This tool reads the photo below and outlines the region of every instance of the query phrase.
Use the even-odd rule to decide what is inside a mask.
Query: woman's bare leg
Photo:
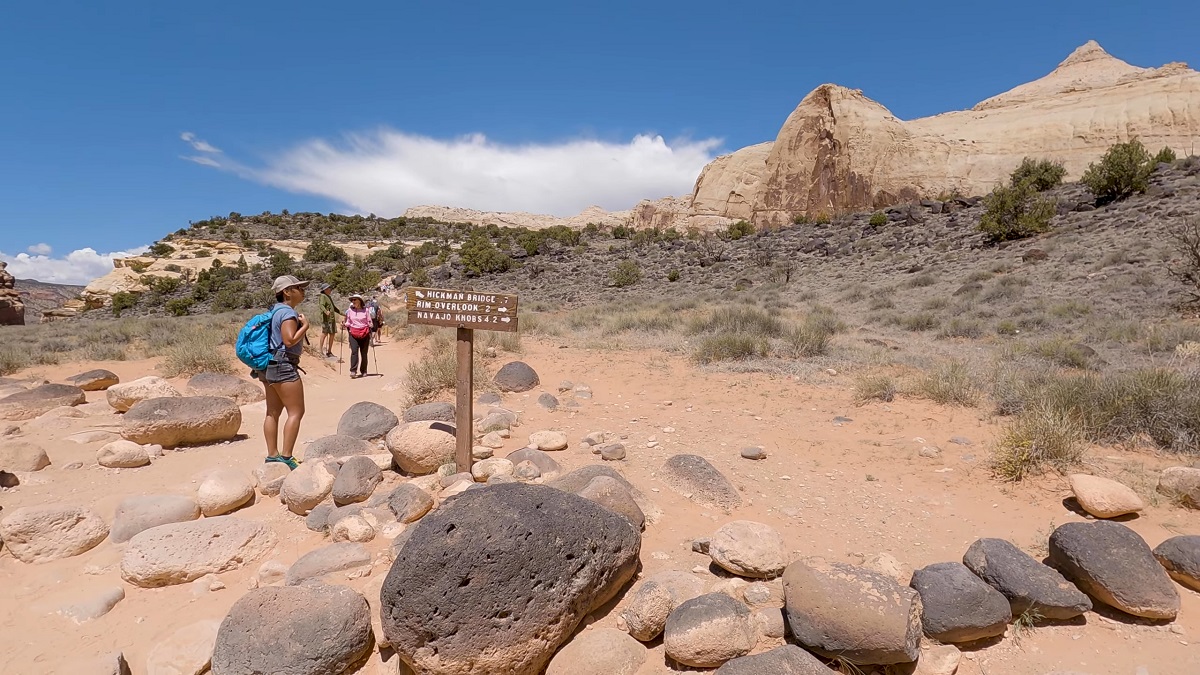
[[[276,390],[277,385],[265,384],[266,404],[266,413],[263,425],[264,437],[266,441],[268,457],[278,457],[278,426],[279,418],[284,409],[284,404]]]
[[[304,392],[302,380],[298,379],[291,382],[281,383],[274,385],[278,397],[287,411],[287,419],[284,426],[282,456],[292,458],[300,427],[301,421],[305,413],[305,407]]]

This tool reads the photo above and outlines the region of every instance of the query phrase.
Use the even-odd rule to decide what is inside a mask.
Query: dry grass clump
[[[884,402],[890,402],[894,400],[898,388],[894,379],[886,375],[866,375],[856,379],[854,389],[854,398],[857,404],[861,405],[872,400],[878,400]]]
[[[426,343],[425,352],[421,358],[409,364],[407,368],[405,385],[407,406],[411,406],[435,400],[441,393],[456,389],[457,364],[456,343],[447,329],[433,333]],[[490,385],[489,370],[479,350],[474,350],[473,369],[476,390],[487,389]]]
[[[971,407],[978,403],[980,393],[978,385],[965,362],[956,360],[941,364],[931,372],[927,373],[917,381],[914,393],[924,398],[943,405],[951,405]]]
[[[28,349],[9,344],[10,345],[0,345],[0,376],[10,375],[29,366],[31,362]]]
[[[214,334],[206,332],[200,332],[179,341],[167,349],[159,368],[164,377],[190,376],[203,372],[225,373],[229,374],[235,372],[232,358],[219,344],[214,338]]]
[[[919,332],[934,330],[940,325],[941,321],[935,313],[927,311],[922,311],[911,315],[907,315],[899,318],[899,325],[908,331]]]
[[[1048,465],[1060,471],[1079,462],[1085,446],[1085,434],[1083,425],[1076,415],[1050,404],[1038,404],[1025,410],[1008,425],[998,443],[992,458],[992,470],[998,478],[1009,481],[1018,481],[1040,470]]]
[[[729,361],[748,360],[754,358],[765,358],[768,353],[768,343],[766,339],[743,333],[720,333],[703,337],[693,352],[693,359],[699,364],[703,365],[721,361]]]
[[[1096,365],[1096,357],[1093,350],[1082,345],[1064,338],[1056,338],[1032,344],[1031,352],[1059,366],[1084,370],[1092,368]]]
[[[756,307],[738,307],[721,307],[704,316],[693,318],[686,331],[692,335],[707,333],[723,333],[747,335],[762,339],[781,337],[785,330],[785,324],[780,318]]]
[[[945,338],[969,338],[973,339],[981,337],[984,333],[984,328],[978,321],[969,319],[954,318],[938,332],[938,337]]]
[[[511,332],[496,332],[486,331],[485,346],[501,350],[513,354],[524,354],[524,349],[522,342],[521,333],[517,331]]]

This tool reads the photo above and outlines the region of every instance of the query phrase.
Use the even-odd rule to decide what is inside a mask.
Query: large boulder
[[[86,394],[78,387],[62,384],[43,384],[34,388],[14,393],[0,399],[0,418],[15,421],[32,419],[61,406],[76,406],[86,402]]]
[[[1068,476],[1068,481],[1076,499],[1082,508],[1090,514],[1098,518],[1112,518],[1144,510],[1144,502],[1131,488],[1114,480],[1086,474],[1073,474]]]
[[[363,401],[353,405],[341,416],[337,429],[337,434],[369,441],[383,438],[400,423],[394,412],[374,402]]]
[[[348,587],[314,584],[301,586],[265,587],[251,591],[235,603],[221,624],[213,651],[211,669],[212,675],[345,675],[357,671],[370,655],[373,645],[370,612],[367,600]]]
[[[1183,585],[1196,591],[1200,591],[1200,535],[1186,535],[1169,538],[1153,549],[1153,554],[1172,579]]]
[[[514,361],[506,364],[497,372],[493,379],[500,390],[506,392],[526,392],[540,385],[540,380],[536,372],[528,364],[518,361]]]
[[[752,622],[750,610],[742,603],[723,593],[710,593],[683,602],[671,612],[666,623],[663,642],[666,654],[680,664],[693,667],[712,668],[720,666],[731,659],[746,655],[752,650],[757,642],[757,630]]]
[[[565,450],[568,446],[568,438],[564,432],[553,430],[543,430],[532,433],[529,438],[529,446],[537,449],[541,451],[558,451]]]
[[[417,521],[430,511],[434,504],[433,497],[426,491],[411,483],[406,483],[398,486],[390,492],[387,498],[387,505],[399,522],[407,524]]]
[[[310,461],[302,464],[285,478],[280,489],[280,499],[293,513],[304,516],[330,495],[336,478],[335,472],[326,461]]]
[[[183,395],[165,379],[155,376],[148,376],[128,382],[116,384],[108,388],[106,392],[107,401],[111,407],[120,412],[125,412],[131,409],[139,402],[157,398],[177,398]]]
[[[1180,598],[1168,575],[1155,558],[1150,548],[1138,534],[1126,526],[1110,521],[1068,523],[1056,528],[1049,540],[1049,563],[1095,600],[1132,615],[1152,619],[1174,619],[1179,611]]]
[[[737,658],[727,662],[716,671],[716,675],[836,675],[836,671],[827,667],[819,660],[804,650],[794,645],[785,645],[759,654]]]
[[[124,543],[140,532],[165,524],[190,521],[200,518],[201,512],[199,504],[192,498],[179,495],[149,495],[126,497],[118,504],[109,536],[114,543]]]
[[[1005,539],[983,538],[973,543],[964,555],[963,562],[968,569],[1007,598],[1009,602],[1012,616],[1018,617],[1027,612],[1052,620],[1066,620],[1079,616],[1093,608],[1089,598],[1054,569],[1041,563]]]
[[[166,524],[143,531],[131,538],[121,561],[121,576],[129,583],[145,588],[159,587],[190,582],[209,574],[216,574],[236,569],[266,554],[275,546],[277,539],[273,531],[262,523],[242,520],[232,516],[220,516],[194,521]]]
[[[1188,507],[1200,509],[1200,468],[1196,468],[1179,466],[1167,468],[1161,473],[1157,486],[1158,492]]]
[[[290,586],[299,585],[311,579],[318,579],[332,573],[371,565],[371,554],[362,544],[351,542],[338,542],[313,550],[300,557],[287,571],[285,578],[285,584]]]
[[[106,444],[99,449],[96,456],[97,462],[100,466],[108,468],[136,468],[149,465],[151,461],[148,449],[142,445],[128,440],[116,440]]]
[[[85,508],[76,506],[50,505],[18,508],[7,514],[0,522],[0,539],[7,550],[20,561],[27,563],[42,563],[75,556],[92,549],[108,536],[109,527],[97,513]]]
[[[382,624],[385,635],[402,660],[418,672],[452,675],[487,672],[535,675],[545,668],[554,652],[589,612],[611,599],[635,572],[641,547],[640,534],[625,518],[579,497],[544,486],[510,483],[464,491],[414,526],[395,559],[382,588]]]
[[[961,563],[946,562],[933,564],[915,571],[910,585],[920,595],[923,608],[922,621],[925,635],[943,643],[963,643],[1003,635],[1012,617],[1009,601],[1001,593],[984,582]]]
[[[35,472],[43,469],[51,464],[50,458],[42,447],[34,443],[20,440],[0,441],[0,469],[12,472]]]
[[[241,409],[230,399],[219,397],[169,397],[147,399],[136,404],[126,412],[122,420],[122,436],[127,440],[142,444],[155,444],[165,447],[201,445],[233,439],[238,433],[242,420]]]
[[[578,494],[597,477],[604,476],[612,478],[620,483],[627,489],[637,505],[644,515],[647,523],[653,523],[664,514],[662,510],[641,491],[616,470],[609,465],[597,464],[588,464],[548,481],[546,484],[554,488]]]
[[[197,489],[197,500],[204,516],[209,517],[223,515],[252,502],[254,498],[254,485],[249,477],[240,470],[222,467],[208,472],[203,479]]]
[[[698,578],[686,572],[672,571],[664,571],[648,577],[627,596],[621,616],[630,635],[636,639],[645,642],[653,640],[659,636],[665,628],[670,613],[683,602],[698,597],[704,593],[704,583]]]
[[[742,500],[737,490],[725,476],[704,458],[697,455],[679,454],[668,458],[660,470],[659,475],[663,482],[680,494],[687,495],[695,502],[703,506],[727,510],[731,510],[742,505]]]
[[[582,633],[561,649],[554,657],[546,670],[546,675],[634,675],[647,659],[647,649],[624,632],[610,628],[596,628]]]
[[[782,537],[773,527],[758,522],[738,520],[730,522],[718,529],[710,539],[709,554],[714,563],[727,571],[740,576],[756,578],[772,578],[782,573],[787,564],[787,557]]]
[[[525,461],[529,461],[539,470],[541,478],[548,481],[557,478],[562,472],[562,468],[552,456],[545,452],[537,449],[526,447],[517,450],[507,455],[506,459],[512,462],[515,467]]]
[[[303,460],[307,462],[323,459],[333,459],[340,460],[355,456],[371,455],[379,452],[375,444],[352,436],[335,434],[315,439],[304,448],[302,455]]]
[[[361,502],[368,499],[382,480],[382,472],[373,460],[365,456],[355,456],[347,460],[339,469],[332,487],[331,491],[335,504],[342,505]]]
[[[644,530],[646,517],[624,484],[608,476],[598,476],[576,494],[580,496],[601,505],[625,517],[640,531]]]
[[[221,622],[217,620],[202,620],[187,625],[175,631],[152,647],[147,658],[146,675],[202,675],[208,671]]]
[[[403,422],[407,423],[423,421],[440,421],[453,425],[456,421],[456,409],[454,404],[443,402],[431,402],[417,405],[409,408],[403,413]]]
[[[94,369],[67,378],[66,382],[71,385],[78,387],[84,391],[100,391],[105,390],[119,383],[119,377],[110,371],[102,369]]]
[[[797,642],[819,655],[829,658],[843,658],[853,663],[886,665],[912,662],[917,659],[922,631],[922,607],[919,595],[886,575],[854,566],[811,558],[790,563],[783,574],[786,619]]]
[[[424,475],[434,472],[439,466],[453,460],[456,447],[455,427],[439,421],[421,421],[402,424],[395,427],[386,434],[386,444],[395,462],[404,472],[415,475]]]
[[[248,380],[229,374],[203,372],[197,374],[190,378],[186,386],[187,396],[215,396],[233,399],[239,406],[254,403],[265,400],[265,392],[262,386]]]

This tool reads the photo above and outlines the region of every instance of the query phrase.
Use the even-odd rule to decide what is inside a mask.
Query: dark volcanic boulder
[[[452,424],[456,423],[456,410],[454,405],[446,402],[432,402],[416,405],[406,410],[403,415],[403,422],[432,421],[440,421]]]
[[[1093,599],[1132,615],[1153,619],[1175,619],[1181,600],[1170,578],[1155,558],[1150,548],[1138,534],[1124,525],[1109,521],[1067,523],[1056,529],[1049,539],[1049,562]]]
[[[732,659],[716,670],[716,675],[835,675],[836,671],[831,670],[816,658],[796,645],[785,645],[760,654]]]
[[[442,674],[501,673],[518,675],[539,673],[588,612],[612,598],[636,571],[641,542],[639,533],[625,518],[580,497],[544,486],[508,483],[464,491],[419,522],[397,554],[381,590],[381,619],[383,632],[399,656],[417,672]]]
[[[1004,634],[1012,617],[1009,602],[1000,592],[983,582],[964,565],[956,562],[935,563],[915,571],[910,586],[920,594],[923,607],[923,629],[927,636],[944,643],[969,642]]]
[[[1155,557],[1175,581],[1196,591],[1200,591],[1200,536],[1196,535],[1170,537],[1152,551]]]
[[[382,438],[399,424],[399,420],[393,412],[385,407],[376,403],[364,401],[352,405],[340,418],[337,430],[338,435],[350,436],[363,440],[374,440]]]
[[[1092,604],[1089,598],[1054,569],[1039,562],[1004,539],[985,538],[975,541],[964,555],[963,562],[974,574],[1005,596],[1009,600],[1012,616],[1017,617],[1031,609],[1043,618],[1053,620],[1068,620],[1091,610]]]
[[[232,399],[221,397],[200,396],[196,397],[168,397],[147,399],[136,403],[122,418],[122,436],[127,440],[144,445],[155,444],[165,447],[187,446],[208,444],[231,439],[236,436],[240,428],[242,419],[240,408]]]
[[[373,645],[370,613],[367,600],[348,587],[314,584],[301,586],[266,587],[251,591],[235,603],[220,626],[212,656],[211,675],[342,675],[355,672],[370,655]]]
[[[667,485],[681,494],[690,495],[692,500],[704,506],[729,510],[739,507],[742,501],[738,491],[726,477],[703,457],[689,454],[680,454],[668,458],[660,470],[660,476]]]
[[[494,381],[502,392],[523,392],[531,390],[540,384],[540,380],[536,372],[526,363],[518,361],[513,361],[503,366],[494,377]]]

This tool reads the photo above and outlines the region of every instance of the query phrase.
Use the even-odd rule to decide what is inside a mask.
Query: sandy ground
[[[526,337],[524,359],[538,370],[544,390],[554,392],[560,380],[590,384],[595,396],[575,409],[543,410],[535,404],[539,391],[505,397],[504,404],[522,413],[522,422],[498,457],[523,446],[533,431],[550,428],[566,431],[572,446],[555,457],[567,470],[600,460],[578,442],[589,431],[603,430],[627,435],[628,459],[615,465],[666,512],[662,519],[645,530],[642,551],[643,574],[708,565],[708,557],[691,552],[690,542],[734,519],[753,519],[777,527],[796,556],[816,555],[853,563],[883,551],[913,567],[959,559],[975,538],[1000,536],[1037,555],[1053,526],[1083,518],[1063,504],[1070,491],[1057,475],[1013,486],[995,482],[985,465],[997,427],[981,409],[946,408],[909,400],[855,407],[848,378],[836,374],[817,387],[782,376],[706,373],[658,352],[586,350]],[[269,523],[281,537],[273,554],[220,577],[227,588],[196,594],[190,584],[148,591],[122,583],[118,570],[123,546],[107,541],[81,556],[30,567],[0,552],[0,631],[5,649],[0,674],[60,673],[63,662],[82,656],[123,649],[135,673],[143,673],[149,649],[178,629],[200,619],[221,619],[266,559],[289,563],[326,542],[273,498],[260,498],[236,515]],[[1177,586],[1182,597],[1181,617],[1172,625],[1151,625],[1112,613],[1088,613],[1086,621],[1038,628],[1017,641],[1011,637],[964,652],[962,675],[1041,674],[1059,670],[1104,674],[1181,675],[1200,672],[1200,595]],[[58,502],[91,506],[110,521],[117,503],[127,495],[194,492],[198,473],[220,465],[250,471],[262,463],[262,404],[243,407],[242,441],[169,453],[142,469],[110,470],[95,464],[96,443],[83,445],[62,439],[75,432],[116,425],[116,415],[21,424],[25,438],[43,444],[54,464],[0,495],[2,509]],[[420,353],[414,344],[394,340],[377,351],[381,376],[354,380],[308,358],[307,410],[301,442],[334,432],[341,413],[354,402],[371,399],[400,412],[404,366]],[[683,452],[704,455],[742,490],[746,505],[730,514],[698,507],[657,480],[656,472],[668,456]],[[1200,517],[1157,499],[1141,516],[1126,522],[1152,546],[1176,534],[1200,534]],[[1152,488],[1148,472],[1180,461],[1132,451],[1093,448],[1091,470]],[[114,584],[124,586],[127,597],[103,618],[79,626],[45,608]],[[111,368],[125,381],[153,373],[153,361],[55,365],[21,373],[57,380],[93,367]],[[378,556],[370,577],[340,582],[362,590],[387,572],[385,539],[367,545]],[[654,647],[641,673],[667,673],[661,645]],[[364,673],[394,673],[397,658],[382,663],[376,654]],[[756,462],[738,456],[746,445],[763,445],[769,458]],[[615,626],[617,611],[592,617],[593,625]],[[918,456],[923,446],[939,446],[940,458]],[[950,437],[966,437],[972,445],[951,444]],[[103,392],[94,392],[89,401],[105,400]]]

